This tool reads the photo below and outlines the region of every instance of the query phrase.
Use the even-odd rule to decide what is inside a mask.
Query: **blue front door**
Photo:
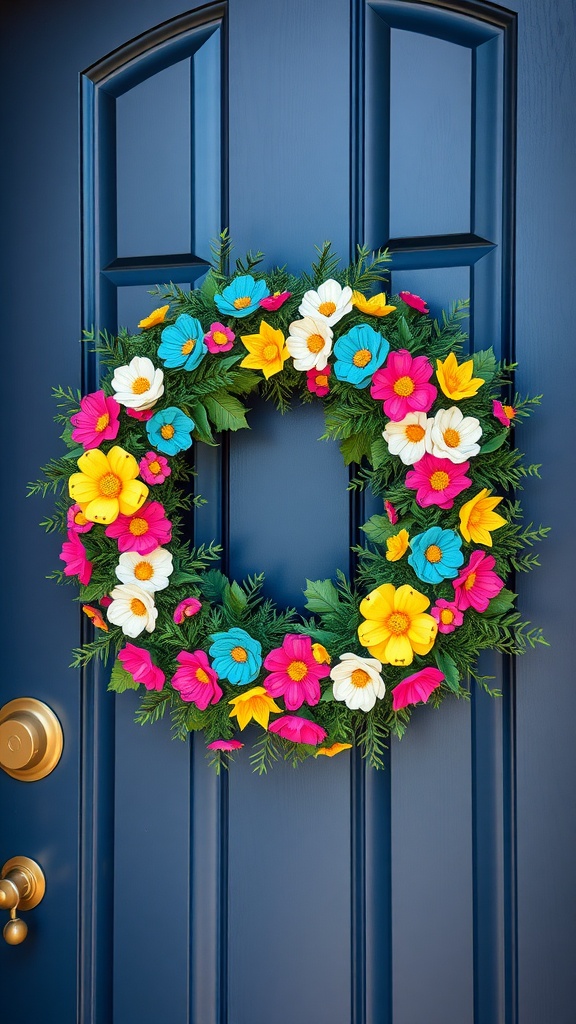
[[[183,11],[180,1],[9,4],[6,27],[3,189],[4,459],[3,700],[34,695],[54,708],[64,725],[65,754],[53,775],[29,786],[0,774],[1,863],[19,853],[38,859],[47,875],[47,897],[28,917],[30,936],[19,948],[0,944],[3,1024],[164,1024],[571,1024],[574,805],[569,581],[572,577],[570,444],[573,367],[570,315],[574,154],[569,130],[576,91],[567,69],[576,37],[572,3],[563,0],[547,13],[536,0],[515,0],[509,10],[484,2],[393,0],[314,0],[310,4],[234,0]],[[553,647],[511,666],[495,659],[488,664],[505,693],[498,703],[472,692],[471,702],[419,709],[407,738],[391,745],[384,772],[366,771],[358,754],[254,776],[246,756],[218,779],[207,766],[202,741],[172,742],[168,723],[136,727],[132,694],[108,695],[104,670],[79,675],[67,667],[81,628],[69,595],[44,578],[58,563],[59,540],[37,529],[45,508],[24,498],[26,483],[58,448],[49,386],[63,382],[93,384],[94,367],[76,343],[82,326],[133,327],[157,302],[147,292],[157,282],[193,287],[210,257],[210,240],[228,224],[238,252],[262,248],[268,262],[304,269],[326,237],[346,261],[359,241],[394,249],[391,292],[406,288],[427,298],[435,314],[456,298],[471,296],[470,342],[521,362],[519,388],[546,394],[544,409],[520,435],[531,461],[547,463],[545,488],[529,481],[524,499],[529,517],[556,525],[540,571],[518,584],[522,614],[542,624]],[[309,405],[281,416],[254,402],[250,426],[214,450],[197,450],[200,492],[210,500],[196,515],[197,540],[222,539],[231,576],[266,571],[269,593],[282,603],[300,603],[303,581],[348,568],[350,546],[362,509],[346,490],[348,478],[336,446],[320,442],[322,415]]]

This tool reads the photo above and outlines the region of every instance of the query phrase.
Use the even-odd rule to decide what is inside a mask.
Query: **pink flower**
[[[207,745],[207,749],[230,751],[240,749],[245,745],[241,742],[236,740],[228,740],[220,739],[208,744]]]
[[[120,514],[115,521],[108,526],[105,531],[107,537],[118,539],[118,547],[121,552],[132,551],[141,554],[148,554],[158,546],[168,543],[171,539],[171,522],[166,518],[163,505],[158,502],[148,502],[132,516]]]
[[[328,381],[331,372],[331,368],[328,364],[322,371],[315,368],[307,370],[307,387],[310,392],[322,397],[329,393],[330,388]]]
[[[455,593],[455,603],[458,608],[463,611],[471,607],[480,612],[484,612],[488,607],[490,600],[498,594],[504,586],[504,581],[493,571],[495,564],[495,557],[479,550],[472,552],[468,565],[460,573],[456,579],[452,581]]]
[[[406,678],[393,689],[393,709],[397,710],[420,701],[426,702],[433,690],[437,688],[445,678],[444,674],[438,669],[433,667],[428,667]]]
[[[85,449],[97,448],[103,440],[115,440],[119,429],[119,421],[120,405],[113,397],[106,397],[103,389],[83,397],[80,402],[80,411],[71,417],[70,421],[74,428],[71,435],[73,440],[83,445]]]
[[[452,508],[456,496],[472,484],[471,479],[465,475],[469,468],[469,462],[455,464],[447,459],[441,459],[427,452],[413,467],[406,475],[406,488],[417,490],[416,501],[422,507],[427,507],[434,504],[443,509],[448,509]]]
[[[85,585],[89,583],[92,573],[93,566],[91,561],[88,560],[86,550],[77,533],[69,529],[67,536],[68,540],[63,543],[62,550],[59,558],[66,563],[64,571],[64,575],[69,576],[78,576],[80,584]]]
[[[414,294],[407,291],[401,291],[398,296],[409,306],[424,314],[428,314],[429,310],[426,304],[426,301]]]
[[[511,422],[516,416],[516,412],[515,408],[509,405],[504,405],[499,401],[493,399],[493,414],[499,421],[499,422],[505,426],[510,426]]]
[[[67,511],[67,528],[77,534],[85,533],[92,529],[94,524],[90,521],[87,520],[79,504],[75,502]]]
[[[291,296],[292,293],[288,291],[281,292],[283,293],[277,292],[260,300],[259,305],[263,308],[269,311],[275,311],[281,307]]]
[[[139,464],[139,474],[146,483],[151,485],[162,484],[171,473],[167,458],[154,452],[148,452],[141,460]]]
[[[296,710],[305,702],[313,706],[319,702],[321,694],[319,680],[329,675],[330,669],[328,665],[318,663],[314,657],[311,638],[298,634],[287,634],[281,647],[271,651],[264,660],[264,667],[273,671],[265,679],[263,684],[268,694],[273,697],[283,696],[287,710]]]
[[[125,411],[128,416],[140,421],[147,421],[151,419],[154,411],[152,409],[144,410],[137,410],[130,408],[125,408],[124,412]]]
[[[200,601],[193,597],[188,597],[181,601],[177,606],[173,614],[173,621],[180,626],[186,617],[190,617],[198,613],[202,606]]]
[[[165,682],[165,674],[161,669],[153,664],[150,653],[146,650],[132,644],[128,642],[119,653],[118,658],[127,672],[131,674],[136,682],[141,683],[149,690],[161,690]]]
[[[428,412],[437,397],[437,388],[428,382],[433,372],[433,366],[426,356],[412,357],[407,350],[403,349],[396,352],[389,352],[385,366],[376,370],[370,392],[374,399],[383,399],[384,414],[394,421],[400,421],[410,412],[417,411]]]
[[[112,599],[108,595],[104,595],[99,601],[101,607],[105,608],[112,604]]]
[[[216,704],[222,696],[222,690],[217,682],[218,674],[211,668],[206,654],[201,649],[191,653],[182,650],[176,659],[180,666],[175,673],[172,679],[172,686],[179,691],[183,700],[194,704],[201,710],[205,710],[210,703]]]
[[[394,506],[387,500],[385,500],[384,503],[385,510],[391,525],[395,525],[398,521],[398,514]]]
[[[430,610],[430,613],[438,623],[438,632],[446,634],[453,632],[457,626],[462,625],[463,619],[463,612],[459,610],[454,602],[449,602],[443,599],[438,599],[435,604]]]
[[[291,715],[285,715],[275,720],[269,727],[269,732],[277,733],[284,738],[296,743],[304,743],[312,745],[316,745],[324,740],[327,735],[327,731],[314,722],[307,719]]]
[[[218,353],[230,350],[233,346],[236,335],[231,329],[218,322],[215,322],[210,325],[210,330],[204,336],[204,341],[208,349],[212,353]]]

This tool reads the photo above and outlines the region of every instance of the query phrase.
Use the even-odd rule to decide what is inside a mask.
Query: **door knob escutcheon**
[[[53,711],[41,701],[25,697],[10,701],[0,709],[0,767],[12,777],[22,781],[32,782],[44,778],[57,766],[63,748],[63,735],[60,723]]]

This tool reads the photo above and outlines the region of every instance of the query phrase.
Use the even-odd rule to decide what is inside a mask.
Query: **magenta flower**
[[[433,690],[437,688],[445,678],[444,674],[438,669],[433,667],[428,667],[406,678],[393,689],[393,710],[398,710],[410,704],[415,704],[421,701],[426,702]]]
[[[419,312],[428,315],[429,311],[425,300],[418,296],[408,291],[400,291],[399,296],[405,304],[415,309]]]
[[[307,386],[309,391],[321,397],[323,397],[329,393],[330,389],[328,381],[331,371],[330,365],[327,365],[322,371],[314,368],[307,370]]]
[[[177,606],[173,614],[173,620],[177,625],[181,625],[185,618],[191,617],[199,612],[202,606],[200,601],[193,597],[189,597],[182,600]]]
[[[398,521],[398,514],[395,508],[392,503],[385,499],[384,504],[385,510],[391,525],[395,525]]]
[[[268,694],[273,697],[283,696],[287,710],[296,710],[305,702],[312,706],[319,702],[321,693],[319,681],[330,673],[330,665],[319,664],[313,656],[311,637],[298,634],[286,634],[281,648],[273,649],[263,661],[265,669],[272,670],[263,682]]]
[[[83,397],[80,402],[80,411],[69,418],[73,428],[71,436],[73,440],[83,445],[85,449],[97,448],[103,440],[115,440],[119,429],[119,421],[120,405],[113,397],[106,397],[103,389]]]
[[[123,649],[119,652],[118,657],[126,671],[132,675],[135,681],[142,684],[149,690],[161,690],[165,682],[165,674],[161,669],[153,664],[150,653],[146,650],[127,642]]]
[[[233,346],[236,335],[232,330],[219,322],[215,322],[210,325],[210,329],[204,336],[204,341],[208,349],[212,353],[218,353],[230,350]]]
[[[428,412],[437,397],[437,388],[428,382],[433,372],[433,366],[426,356],[412,357],[407,350],[403,349],[396,352],[389,352],[385,366],[376,370],[370,390],[372,398],[383,400],[384,413],[393,421],[400,421],[410,412]]]
[[[138,410],[131,408],[126,407],[124,411],[130,417],[140,421],[147,421],[151,419],[154,412],[152,409],[142,410]]]
[[[491,599],[499,594],[504,586],[504,581],[493,571],[495,564],[495,558],[483,551],[477,550],[472,552],[468,565],[462,570],[457,578],[452,581],[455,593],[455,605],[462,611],[471,607],[480,612],[486,611]]]
[[[263,308],[269,311],[276,311],[290,298],[292,293],[288,291],[281,292],[277,292],[260,300],[259,305]]]
[[[435,604],[430,610],[430,614],[434,617],[438,624],[438,632],[446,634],[453,632],[457,626],[462,625],[463,619],[463,612],[459,610],[454,602],[449,602],[443,599],[438,599]]]
[[[275,720],[269,727],[268,732],[277,733],[284,738],[296,743],[304,743],[312,745],[316,745],[321,742],[326,738],[327,734],[326,730],[314,722],[307,719],[291,715],[285,715]]]
[[[91,561],[87,560],[87,552],[77,533],[70,529],[67,534],[68,540],[63,543],[62,550],[59,556],[65,563],[64,575],[69,576],[78,576],[79,582],[83,585],[87,585],[91,578],[93,566]]]
[[[137,552],[141,554],[148,554],[156,548],[170,542],[172,535],[170,521],[166,518],[163,505],[158,502],[149,502],[131,516],[121,514],[105,530],[106,536],[117,539],[120,552]]]
[[[191,653],[182,650],[176,659],[180,666],[175,673],[172,679],[172,686],[179,691],[183,700],[195,704],[201,711],[205,710],[210,703],[216,704],[222,696],[222,690],[217,682],[218,677],[216,672],[211,668],[206,654],[201,649]]]
[[[413,467],[407,474],[405,483],[407,488],[416,490],[416,501],[422,507],[427,507],[434,504],[443,509],[448,509],[452,508],[456,496],[472,484],[471,479],[465,475],[469,468],[469,462],[455,464],[447,459],[441,459],[427,452]]]
[[[509,405],[504,405],[499,401],[493,399],[493,414],[503,426],[510,426],[512,421],[516,416],[516,412],[515,408]]]
[[[208,744],[207,745],[207,749],[230,751],[242,748],[244,744],[237,740],[228,740],[220,739]]]
[[[67,511],[67,528],[77,534],[85,533],[92,529],[94,524],[90,521],[87,520],[79,504],[75,502]]]
[[[102,607],[105,608],[112,604],[112,599],[108,595],[104,595],[103,597],[99,599],[99,602]]]
[[[171,473],[167,458],[154,452],[148,452],[139,463],[139,474],[146,483],[151,485],[162,484]]]

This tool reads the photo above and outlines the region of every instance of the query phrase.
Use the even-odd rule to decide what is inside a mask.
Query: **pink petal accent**
[[[161,690],[165,682],[165,674],[160,668],[154,665],[149,652],[128,642],[123,649],[119,652],[118,657],[124,667],[133,677],[136,682],[141,683],[149,690]]]
[[[312,745],[316,745],[321,742],[327,737],[327,731],[317,724],[309,720],[296,716],[287,715],[279,718],[269,725],[269,732],[276,733],[284,738],[296,743],[298,742]]]
[[[432,667],[428,667],[406,678],[393,689],[393,709],[396,710],[421,701],[426,702],[433,691],[441,684],[445,677],[439,669]]]
[[[409,306],[424,314],[428,314],[429,310],[425,300],[418,296],[408,291],[401,291],[398,296]]]
[[[202,606],[201,602],[197,599],[193,597],[189,597],[182,600],[177,606],[173,614],[173,620],[177,625],[181,625],[185,618],[191,617],[199,612]]]

